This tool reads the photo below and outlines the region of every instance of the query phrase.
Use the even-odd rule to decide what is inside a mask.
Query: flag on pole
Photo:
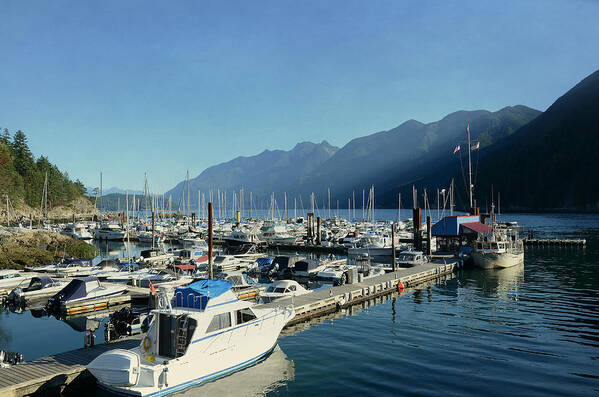
[[[455,154],[460,151],[460,145],[458,144],[455,148],[453,152],[453,154]]]
[[[468,120],[467,127],[467,134],[469,137],[469,122]]]
[[[157,293],[151,281],[149,281],[149,285],[151,292],[154,296],[157,296]]]
[[[471,150],[478,150],[480,146],[480,142],[476,142],[472,147]]]

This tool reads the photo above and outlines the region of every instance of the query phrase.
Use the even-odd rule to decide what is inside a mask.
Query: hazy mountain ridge
[[[230,161],[207,168],[198,176],[190,180],[189,186],[190,190],[190,200],[197,203],[197,191],[200,190],[206,193],[210,190],[238,190],[243,187],[247,193],[251,191],[260,196],[269,195],[271,191],[280,191],[280,186],[287,186],[291,183],[297,183],[302,176],[311,172],[329,158],[337,152],[338,148],[331,145],[325,140],[320,143],[302,142],[289,151],[279,150],[266,150],[256,156],[240,156]],[[180,201],[181,193],[186,191],[186,182],[182,181],[177,186],[166,193],[167,198],[171,194],[175,203]]]
[[[327,188],[331,187],[333,200],[339,199],[343,205],[354,190],[359,190],[375,184],[381,193],[398,187],[397,181],[389,179],[400,172],[409,181],[419,178],[424,164],[450,156],[455,145],[464,141],[466,126],[470,121],[473,139],[480,139],[482,147],[488,146],[512,134],[520,127],[542,113],[522,105],[517,105],[494,112],[483,110],[453,112],[438,121],[425,124],[415,120],[409,120],[392,129],[353,139],[340,149],[332,146],[325,141],[318,144],[307,142],[298,143],[291,151],[275,150],[266,150],[255,156],[244,156],[207,168],[198,176],[190,180],[190,198],[193,203],[197,202],[197,191],[236,190],[242,188],[264,198],[274,191],[278,198],[286,191],[291,197],[303,196],[306,201],[309,194],[315,192],[320,201],[326,196]],[[187,189],[183,180],[173,189],[166,193],[167,197],[172,194],[174,203],[180,202],[181,192]]]

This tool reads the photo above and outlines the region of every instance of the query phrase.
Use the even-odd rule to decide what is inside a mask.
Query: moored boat
[[[160,309],[153,310],[154,317],[147,335],[136,349],[129,350],[117,349],[104,353],[87,365],[87,369],[97,378],[100,387],[119,394],[138,396],[158,396],[176,392],[237,371],[256,363],[272,351],[281,330],[294,316],[294,311],[291,307],[266,309],[257,308],[254,303],[238,300],[232,290],[232,283],[221,280],[203,280],[176,290],[172,302],[162,295],[159,300]]]

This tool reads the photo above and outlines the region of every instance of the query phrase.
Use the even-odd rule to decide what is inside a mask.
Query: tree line
[[[48,203],[48,208],[55,206],[68,204],[75,199],[85,195],[86,190],[83,184],[78,180],[72,181],[66,172],[62,172],[44,156],[35,158],[28,146],[27,138],[24,132],[18,130],[12,134],[5,128],[0,135],[0,199],[5,200],[6,194],[14,204],[25,203],[32,207],[39,208],[42,202],[45,178],[47,173],[48,187],[47,193]]]

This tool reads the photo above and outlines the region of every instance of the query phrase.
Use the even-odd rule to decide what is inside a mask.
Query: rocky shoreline
[[[83,241],[51,231],[41,230],[31,230],[19,228],[0,228],[0,269],[22,269],[26,267],[32,267],[50,264],[63,257],[70,257],[80,259],[93,259],[97,254],[97,249],[92,245]]]

